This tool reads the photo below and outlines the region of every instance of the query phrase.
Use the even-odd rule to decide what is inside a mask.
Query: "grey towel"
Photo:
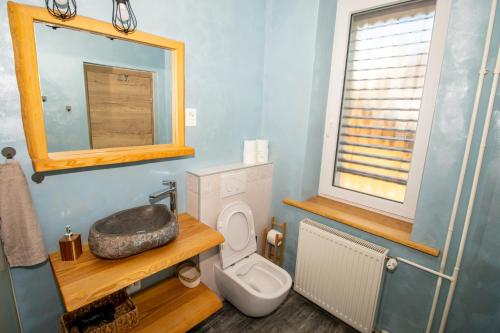
[[[36,214],[33,206],[32,199],[25,176],[19,163],[13,159],[4,164],[0,164],[0,234],[4,247],[4,252],[8,262],[11,267],[22,266],[31,266],[44,262],[47,258],[47,254],[44,243],[40,226],[37,220]]]

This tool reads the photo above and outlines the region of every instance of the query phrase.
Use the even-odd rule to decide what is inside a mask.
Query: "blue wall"
[[[186,106],[198,108],[198,128],[187,128],[187,143],[196,148],[196,157],[95,169],[50,176],[40,185],[30,184],[46,243],[51,251],[57,250],[57,240],[67,223],[85,235],[92,222],[114,211],[145,203],[148,194],[158,189],[163,178],[176,178],[179,182],[181,211],[185,206],[185,170],[241,160],[241,140],[261,136],[271,139],[271,157],[275,167],[273,214],[289,223],[285,267],[293,274],[296,252],[298,221],[308,217],[389,248],[392,255],[404,257],[437,269],[441,260],[348,227],[283,205],[280,201],[286,197],[301,199],[314,195],[317,191],[335,14],[335,0],[287,0],[251,1],[217,0],[208,1],[184,0],[155,1],[144,0],[133,2],[141,30],[184,41],[186,45]],[[414,230],[414,239],[442,248],[463,152],[488,16],[489,1],[454,0],[436,113]],[[500,325],[500,263],[495,256],[500,250],[498,218],[499,214],[500,182],[498,178],[500,130],[499,110],[497,103],[464,263],[447,332],[497,332]],[[435,282],[434,276],[401,264],[396,272],[387,274],[377,328],[397,332],[422,332],[425,328]],[[63,308],[48,264],[33,268],[12,270],[25,332],[57,331],[57,317]],[[24,143],[4,0],[0,0],[0,49],[8,51],[0,60],[0,147],[13,144],[18,150],[18,156],[28,176],[32,171]],[[108,21],[111,4],[96,0],[79,1],[80,14]],[[450,263],[454,262],[459,231],[453,241]],[[463,203],[456,230],[461,231],[465,207]],[[491,83],[491,73],[485,83],[484,95],[488,94]],[[484,96],[478,123],[483,121],[486,96]],[[500,31],[497,22],[494,45],[499,45]],[[471,175],[469,170],[464,194],[469,192]],[[494,49],[489,61],[490,70],[496,53]],[[42,5],[42,1],[22,1]]]
[[[185,210],[185,170],[241,161],[242,140],[257,137],[260,127],[262,95],[263,52],[265,40],[265,0],[244,1],[224,0],[209,1],[187,0],[141,0],[132,3],[139,22],[140,30],[185,42],[186,52],[185,64],[186,72],[186,106],[198,109],[198,127],[186,129],[186,143],[196,148],[196,157],[141,163],[67,173],[47,177],[42,184],[37,185],[29,181],[34,201],[48,249],[52,251],[58,250],[58,240],[67,224],[71,224],[76,232],[81,232],[86,239],[89,227],[94,221],[115,211],[147,203],[147,195],[161,188],[161,180],[168,178],[178,179],[180,211]],[[63,310],[49,264],[44,264],[38,267],[13,270],[15,286],[24,332],[58,332],[58,317]],[[27,155],[22,125],[6,9],[6,0],[0,0],[0,49],[2,53],[0,60],[0,147],[13,146],[17,149],[16,159],[21,162],[28,178],[32,173],[31,162]],[[112,1],[97,0],[78,1],[79,14],[110,22]],[[20,2],[44,6],[44,1],[30,0]]]
[[[13,297],[12,286],[11,279],[9,273],[9,267],[3,253],[3,246],[0,241],[0,309],[0,332],[16,332],[19,330],[19,326],[15,303]]]
[[[43,103],[44,116],[47,138],[48,151],[53,152],[73,150],[90,149],[90,144],[84,70],[83,63],[89,63],[149,71],[154,73],[155,142],[164,144],[172,142],[171,131],[172,90],[171,58],[170,51],[145,45],[118,40],[112,41],[105,37],[85,32],[61,28],[56,30],[44,24],[36,23],[35,32],[37,47],[37,57],[42,95],[47,96],[47,101]],[[67,105],[72,106],[71,113],[64,110]]]
[[[273,198],[273,214],[288,222],[289,239],[287,243],[285,266],[290,273],[294,273],[299,220],[307,217],[389,248],[391,256],[401,256],[435,269],[439,268],[440,258],[435,258],[335,222],[283,205],[282,198],[305,199],[317,194],[326,103],[327,99],[335,16],[335,1],[324,0],[306,1],[275,0],[271,2],[266,33],[267,46],[265,63],[262,136],[270,138],[275,174]],[[455,0],[452,7],[451,18],[435,116],[412,238],[432,246],[443,247],[462,158],[478,74],[491,1]],[[498,218],[500,211],[498,207],[500,188],[498,177],[499,157],[499,112],[495,111],[473,222],[456,296],[449,319],[447,332],[498,332],[500,328],[499,288],[500,264],[495,255],[500,251]],[[403,264],[395,272],[387,274],[376,328],[397,332],[423,332],[426,326],[436,279],[431,275]],[[462,228],[466,203],[477,153],[473,153],[471,160],[447,271],[451,275]],[[482,124],[487,96],[491,88],[491,72],[500,37],[500,19],[497,20],[489,63],[490,74],[486,80],[478,123]],[[434,331],[438,326],[447,285],[446,281],[441,296],[441,304],[434,323]],[[479,147],[476,133],[474,152]]]

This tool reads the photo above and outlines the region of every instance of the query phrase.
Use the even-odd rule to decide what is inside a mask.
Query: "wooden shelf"
[[[433,256],[438,256],[440,251],[437,249],[424,244],[412,241],[410,238],[412,227],[411,223],[368,210],[340,202],[318,196],[316,196],[304,201],[297,201],[286,198],[283,203],[324,217],[369,233]]]
[[[62,261],[59,252],[51,253],[50,258],[51,265],[65,306],[68,311],[72,311],[156,273],[207,250],[223,242],[224,238],[220,233],[186,214],[180,214],[179,219],[180,231],[178,237],[166,245],[131,257],[115,260],[106,260],[96,257],[91,253],[86,243],[83,248],[83,254],[75,261]]]
[[[210,289],[203,284],[191,289],[183,286],[177,278],[171,278],[132,296],[134,303],[138,306],[139,318],[139,326],[132,331],[135,333],[140,333],[185,332],[204,320],[217,311],[222,308],[222,302]]]

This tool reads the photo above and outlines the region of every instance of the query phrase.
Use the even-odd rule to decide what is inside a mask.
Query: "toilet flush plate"
[[[223,198],[231,196],[242,193],[246,192],[246,172],[239,172],[235,173],[227,174],[221,176],[221,180],[220,197]]]

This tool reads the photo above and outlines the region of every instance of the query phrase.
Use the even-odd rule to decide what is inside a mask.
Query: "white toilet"
[[[246,203],[240,201],[231,203],[225,207],[219,215],[216,228],[225,236],[225,242],[220,245],[220,251],[221,267],[214,265],[216,285],[222,295],[247,316],[256,317],[266,316],[272,312],[284,301],[292,284],[292,280],[289,274],[285,270],[264,258],[256,252],[257,248],[255,234],[254,221],[251,209]]]

